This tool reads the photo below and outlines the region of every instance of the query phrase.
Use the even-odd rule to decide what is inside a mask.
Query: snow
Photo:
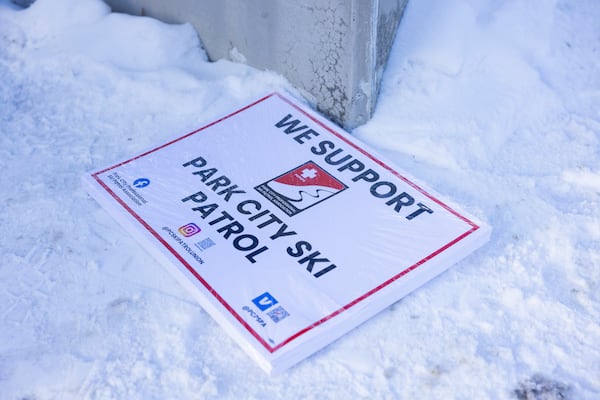
[[[24,11],[8,0],[0,0],[0,303],[0,399],[329,398],[443,399],[600,399],[600,29],[600,4],[596,1],[419,0],[409,3],[384,75],[379,101],[372,120],[351,133],[386,155],[399,166],[493,226],[492,241],[452,269],[281,376],[269,379],[190,297],[80,186],[80,176],[86,171],[123,159],[175,135],[186,133],[274,90],[296,92],[281,76],[225,61],[209,62],[192,27],[167,25],[151,19],[114,14],[100,0],[39,0]]]

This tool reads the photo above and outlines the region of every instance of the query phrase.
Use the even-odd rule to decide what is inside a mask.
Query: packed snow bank
[[[382,92],[373,120],[352,133],[384,153],[404,169],[494,226],[492,241],[481,251],[279,378],[269,380],[154,260],[85,194],[78,181],[82,172],[126,157],[174,135],[188,132],[269,91],[292,90],[281,76],[222,61],[208,64],[199,40],[189,26],[170,26],[150,19],[112,14],[97,0],[40,0],[24,11],[7,0],[0,0],[0,309],[0,398],[141,398],[524,398],[596,399],[600,394],[600,191],[600,75],[598,57],[600,6],[595,0],[514,2],[489,0],[417,1],[409,3],[382,84]]]

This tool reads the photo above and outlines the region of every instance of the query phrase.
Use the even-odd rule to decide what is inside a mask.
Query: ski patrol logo
[[[312,161],[309,161],[275,178],[256,187],[255,188],[258,192],[282,210],[289,216],[295,215],[339,193],[348,187]]]

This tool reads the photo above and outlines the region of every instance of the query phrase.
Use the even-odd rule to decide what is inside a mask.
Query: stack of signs
[[[134,235],[194,295],[201,304],[260,366],[270,373],[280,372],[320,349],[429,280],[486,242],[490,232],[488,228],[413,180],[322,117],[275,92],[204,127],[124,161],[87,175],[84,179],[92,196]]]

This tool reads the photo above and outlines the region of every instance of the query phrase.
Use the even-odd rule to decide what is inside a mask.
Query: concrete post
[[[174,0],[105,0],[116,11],[125,12],[136,15],[147,15],[172,23],[190,22],[197,30],[211,61],[224,58],[281,73],[327,116],[345,128],[351,129],[365,122],[370,118],[376,102],[381,76],[403,11],[408,0]]]

